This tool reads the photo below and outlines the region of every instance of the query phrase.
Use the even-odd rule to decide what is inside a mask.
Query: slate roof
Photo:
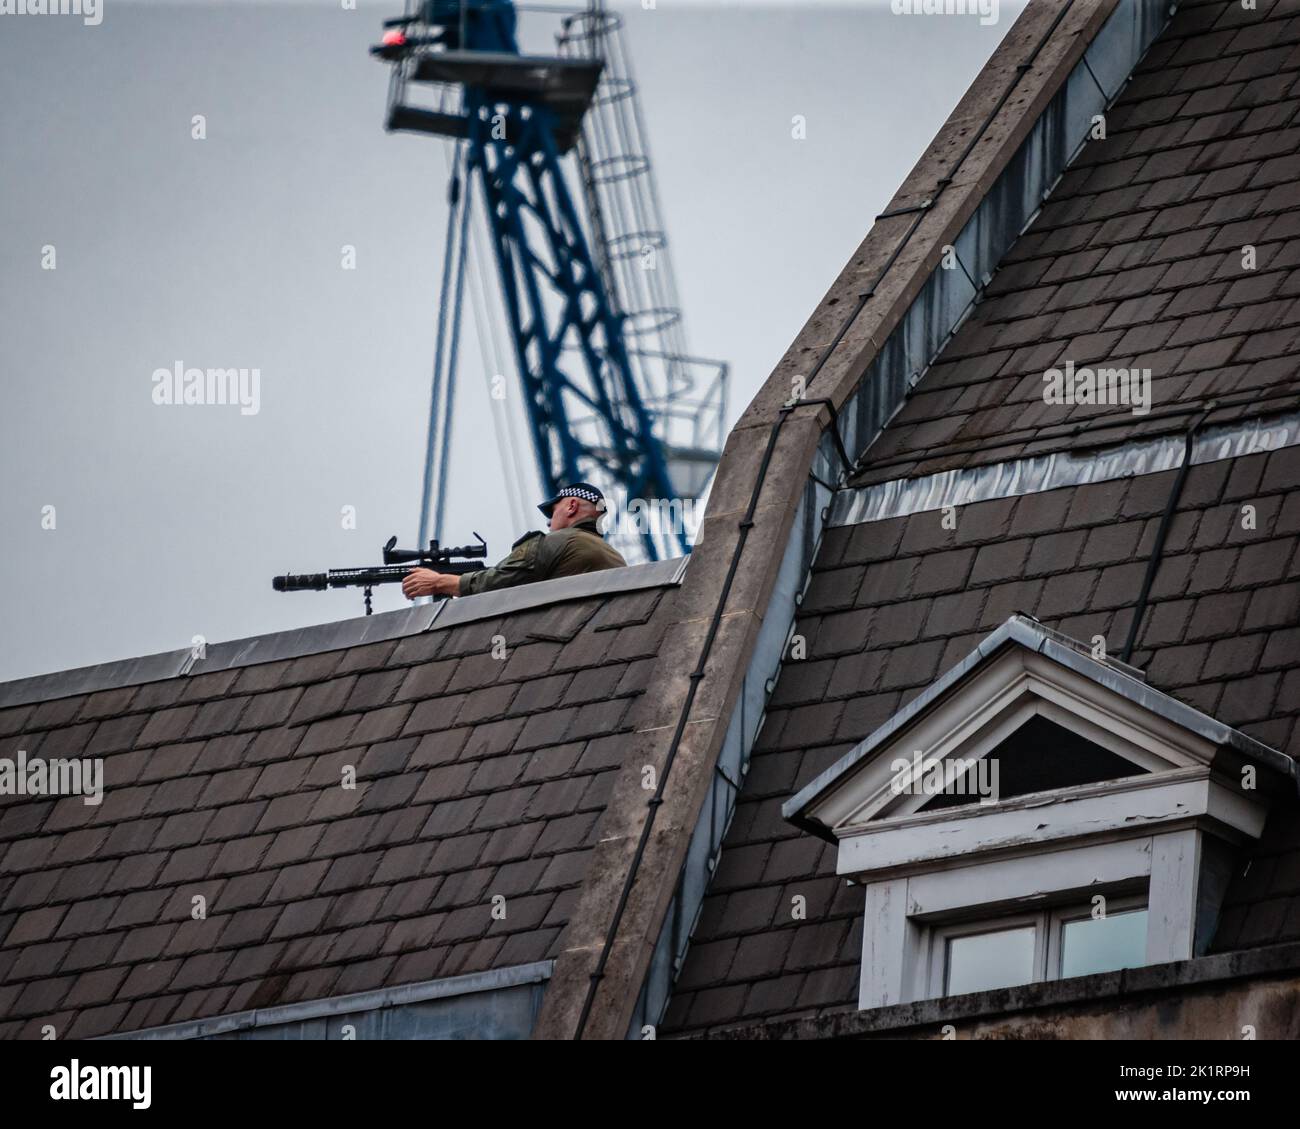
[[[755,537],[740,558],[726,556],[767,433],[766,404],[789,395],[780,365],[729,442],[686,586],[588,597],[315,655],[89,693],[0,711],[0,755],[104,755],[108,787],[104,803],[0,799],[0,1036],[97,1035],[556,958],[544,1032],[582,1033],[589,988],[600,1033],[622,1035],[640,985],[636,965],[655,943],[695,815],[690,799],[715,773],[707,753],[726,725],[725,684],[744,681],[780,539]],[[994,278],[983,301],[870,450],[863,482],[1180,430],[1210,395],[1220,400],[1213,422],[1295,408],[1300,172],[1293,163],[1300,98],[1300,0],[1260,0],[1255,12],[1222,0],[1181,11],[1108,117],[1109,140],[1088,145]],[[1017,611],[1077,638],[1122,641],[1174,472],[965,505],[953,531],[933,511],[825,531],[796,623],[809,655],[782,668],[662,1032],[686,1032],[854,1007],[859,973],[862,893],[835,878],[833,848],[782,820],[781,804]],[[1189,475],[1133,662],[1160,688],[1272,747],[1295,753],[1300,680],[1300,447],[1196,466]],[[1216,943],[1225,949],[1300,937],[1300,811],[1279,809],[1229,891]],[[1041,371],[1064,358],[1151,365],[1156,409],[1145,419],[1095,408],[1043,410]],[[643,764],[659,763],[680,718],[692,722],[662,801],[660,826],[641,851]],[[808,415],[787,425],[763,499],[805,479],[799,451],[819,425]],[[828,339],[829,310],[860,287],[852,263],[782,364],[800,365]],[[699,687],[692,673],[709,612],[734,573],[739,578]],[[971,159],[971,176],[985,176],[1018,127],[1014,114]],[[614,908],[615,940],[601,982],[590,979]],[[1259,246],[1259,271],[1230,278],[1245,241]],[[1040,82],[1069,63],[1067,19]],[[1056,25],[1048,6],[1036,6],[1016,38]],[[867,238],[861,269],[899,249]],[[950,145],[970,124],[960,113],[945,127]],[[338,787],[344,765],[357,766],[357,791]],[[1242,503],[1256,506],[1257,529],[1240,528]],[[507,919],[493,921],[488,899],[507,897]],[[886,288],[899,307],[916,278]],[[190,918],[194,895],[207,898],[207,920]],[[496,635],[511,649],[505,662],[490,656]],[[1015,44],[999,65],[1020,74]],[[806,898],[806,920],[792,918],[794,896]],[[841,352],[870,351],[847,332]]]
[[[1184,430],[1191,415],[1216,398],[1214,423],[1296,409],[1300,381],[1300,15],[1300,3],[1262,0],[1254,13],[1223,1],[1184,7],[1156,42],[1107,118],[1108,140],[1089,143],[996,273],[982,301],[871,448],[855,483],[869,483]],[[1011,614],[1025,613],[1076,639],[1104,635],[1113,654],[1123,642],[1175,471],[964,505],[953,530],[934,511],[826,530],[795,626],[808,643],[807,659],[784,663],[663,1029],[669,1035],[856,1007],[862,941],[862,891],[835,877],[835,848],[784,821],[781,804],[965,656]],[[1132,660],[1156,687],[1274,748],[1300,755],[1300,447],[1195,465],[1188,476]],[[1290,800],[1272,814],[1262,839],[1233,878],[1214,942],[1222,950],[1300,939],[1300,804]],[[1044,405],[1042,373],[1065,360],[1152,368],[1154,411],[1144,418],[1118,407]],[[1257,245],[1259,270],[1242,272],[1241,247]],[[1256,529],[1241,528],[1244,504],[1256,506]],[[792,917],[795,895],[806,898],[807,920]]]
[[[1087,442],[1114,443],[1132,435],[1179,429],[1210,399],[1219,401],[1215,422],[1296,405],[1300,381],[1294,358],[1300,344],[1300,9],[1295,0],[1260,0],[1256,11],[1219,0],[1182,6],[1106,116],[1106,139],[1090,142],[1062,178],[1030,227],[1008,253],[980,303],[873,448],[871,465],[860,481],[878,481],[1078,446],[1077,424],[1087,424]],[[1043,372],[1068,360],[1082,365],[1151,368],[1153,414],[1136,420],[1124,406],[1056,406],[1043,403]],[[1257,269],[1242,270],[1242,247],[1256,247]]]
[[[1027,613],[1073,638],[1123,640],[1173,472],[968,505],[961,510],[957,530],[944,530],[937,511],[827,531],[795,629],[808,640],[808,658],[784,665],[665,1024],[669,1033],[854,1004],[860,966],[862,891],[835,878],[835,847],[796,829],[780,816],[783,803],[962,658],[1013,613]],[[1133,662],[1146,671],[1150,684],[1274,748],[1300,755],[1300,487],[1300,447],[1204,465],[1190,471]],[[1229,892],[1217,942],[1225,948],[1300,939],[1300,807],[1274,813],[1255,859]],[[1240,506],[1246,499],[1260,508],[1259,532],[1240,530]],[[791,919],[794,896],[806,897],[807,920]]]
[[[0,798],[0,1036],[40,1037],[40,1026],[53,1023],[60,1037],[86,1037],[532,962],[552,956],[588,864],[595,829],[621,756],[627,710],[644,688],[662,631],[653,615],[666,591],[659,588],[563,603],[327,653],[58,699],[0,711],[0,756],[104,756],[105,797],[97,808],[77,798]],[[505,896],[506,919],[492,919],[490,898]],[[196,894],[208,901],[205,921],[190,917]],[[346,765],[356,767],[356,790],[340,787]],[[493,658],[493,640],[505,640],[506,658]]]

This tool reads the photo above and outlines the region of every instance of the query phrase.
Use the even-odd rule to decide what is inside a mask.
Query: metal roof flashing
[[[853,769],[921,715],[954,692],[976,670],[1008,646],[1016,645],[1041,655],[1123,697],[1138,706],[1216,745],[1228,748],[1300,784],[1300,769],[1292,758],[1148,685],[1136,669],[1113,660],[1096,660],[1085,645],[1026,616],[1015,615],[989,634],[969,655],[932,684],[865,739],[783,804],[781,816],[796,826],[831,842],[836,841],[827,828],[806,814],[811,807],[843,782]]]
[[[83,694],[261,664],[395,639],[560,603],[680,584],[690,556],[562,578],[468,597],[238,639],[55,672],[0,683],[0,709]]]
[[[212,1039],[263,1028],[283,1027],[319,1019],[355,1020],[358,1015],[433,1001],[449,1000],[470,995],[499,993],[512,988],[547,983],[555,967],[553,959],[428,981],[402,984],[381,989],[217,1015],[211,1017],[100,1036],[94,1041],[138,1041]],[[491,1018],[490,1009],[485,1007],[481,1037],[490,1037]],[[426,1031],[424,1037],[434,1037]],[[462,1029],[457,1035],[465,1037]]]

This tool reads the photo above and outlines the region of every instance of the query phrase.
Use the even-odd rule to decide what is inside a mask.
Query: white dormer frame
[[[932,996],[932,946],[941,927],[963,920],[996,918],[1028,910],[1077,904],[1098,893],[1111,897],[1145,896],[1148,910],[1147,965],[1188,958],[1203,953],[1211,938],[1236,849],[1261,835],[1272,797],[1296,771],[1291,759],[1149,687],[1126,667],[1094,658],[1083,646],[1024,617],[1013,617],[960,664],[785,805],[786,818],[838,845],[837,872],[865,886],[861,1007],[868,1009]],[[919,763],[922,775],[951,760],[979,761],[1037,714],[1138,766],[1143,774],[936,811],[920,811],[931,796],[904,791],[916,773],[900,762]]]

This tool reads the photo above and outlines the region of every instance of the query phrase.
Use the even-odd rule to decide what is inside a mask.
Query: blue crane
[[[564,482],[587,479],[622,501],[639,500],[659,517],[674,517],[702,491],[718,458],[724,433],[727,366],[687,354],[635,96],[617,17],[596,3],[565,18],[556,55],[524,54],[517,41],[517,11],[511,0],[408,0],[406,15],[386,22],[383,42],[371,52],[392,64],[386,128],[439,136],[455,142],[419,540],[438,535],[446,491],[470,216],[476,189],[485,216],[540,482],[548,497]],[[690,551],[686,530],[679,520],[657,529],[647,521],[634,527],[641,555],[650,560]],[[581,185],[582,209],[576,205],[564,168],[568,157]]]

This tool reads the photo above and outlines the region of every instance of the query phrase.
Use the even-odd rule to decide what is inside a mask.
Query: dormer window
[[[865,1008],[1067,978],[1193,957],[1207,948],[1237,849],[1261,833],[1269,804],[1290,773],[1289,759],[1145,684],[1133,669],[1095,658],[1083,646],[1023,617],[1013,617],[960,664],[785,805],[787,819],[838,845],[837,871],[865,887],[860,1007]]]

